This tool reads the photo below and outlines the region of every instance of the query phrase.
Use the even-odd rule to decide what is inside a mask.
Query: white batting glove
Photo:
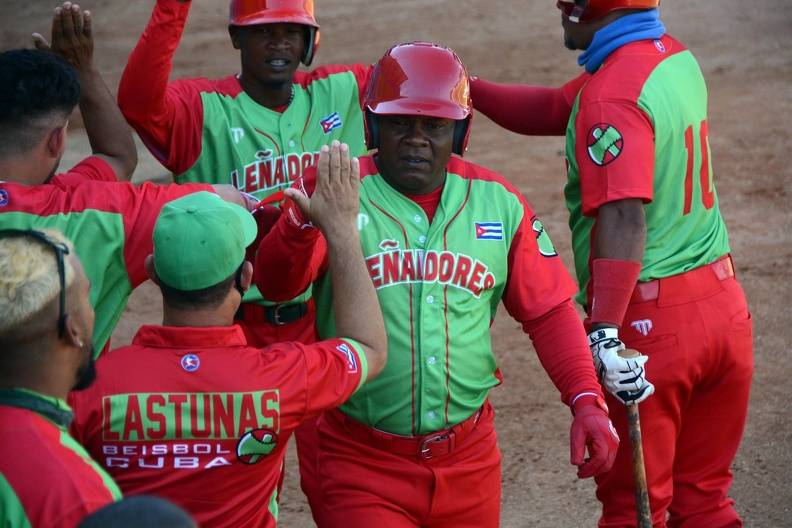
[[[619,340],[617,328],[603,328],[592,332],[588,335],[589,343],[597,372],[603,386],[614,396],[626,405],[638,404],[654,393],[654,385],[646,379],[644,366],[650,357],[644,355],[640,355],[628,358],[619,357],[619,352],[625,350],[624,344]]]

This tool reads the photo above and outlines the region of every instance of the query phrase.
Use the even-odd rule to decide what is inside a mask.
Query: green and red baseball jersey
[[[72,418],[72,411],[64,401],[23,389],[0,390],[0,526],[7,528],[53,527],[71,528],[76,526],[85,516],[107,504],[120,499],[121,493],[118,487],[105,471],[100,468],[68,433],[66,429]]]
[[[431,223],[421,205],[392,188],[378,172],[373,156],[362,157],[359,226],[363,253],[383,311],[388,338],[389,354],[385,370],[340,408],[349,416],[375,428],[402,435],[427,434],[461,422],[481,407],[491,388],[501,382],[490,340],[490,326],[501,301],[512,316],[526,326],[569,301],[575,289],[545,230],[521,194],[499,175],[457,157],[450,160],[440,201]],[[269,250],[256,261],[255,277],[267,276],[271,269],[284,269],[284,280],[264,286],[267,295],[291,295],[319,277],[314,289],[320,337],[334,335],[329,274],[323,274],[326,246],[317,229],[298,230],[282,217],[264,241]],[[584,391],[600,393],[587,346],[582,340],[569,346],[536,346],[547,371],[561,391],[564,402]],[[563,324],[581,325],[575,314]],[[581,328],[571,328],[569,335],[583,335]],[[549,366],[563,357],[564,367]]]
[[[152,494],[165,497],[189,511],[201,526],[256,527],[275,526],[277,515],[277,487],[288,439],[299,423],[340,404],[361,387],[367,376],[367,361],[359,343],[349,339],[332,339],[311,344],[281,343],[262,349],[249,347],[240,327],[178,327],[142,326],[131,345],[114,350],[97,361],[97,382],[86,391],[72,393],[69,399],[75,413],[72,432],[98,462],[106,468],[126,494]]]
[[[91,301],[96,313],[96,318],[93,342],[96,354],[100,353],[110,337],[123,311],[131,291],[148,278],[143,265],[145,257],[152,253],[152,232],[161,207],[169,201],[197,191],[212,191],[212,187],[204,184],[158,186],[148,183],[136,187],[129,183],[79,180],[79,172],[71,171],[63,176],[56,176],[46,185],[30,186],[0,181],[0,229],[57,229],[73,243],[91,284]],[[114,174],[109,165],[97,158],[89,158],[94,168],[104,166],[104,175]],[[80,164],[75,169],[83,169]]]
[[[119,105],[126,118],[156,158],[175,175],[175,181],[233,184],[241,190],[262,199],[287,187],[317,160],[320,147],[336,139],[347,144],[353,156],[366,153],[361,105],[370,68],[362,65],[343,66],[339,65],[324,66],[308,72],[297,72],[293,84],[293,99],[283,113],[259,105],[244,92],[236,75],[214,80],[202,78],[182,79],[168,83],[173,57],[185,25],[190,5],[173,0],[158,0],[148,25],[131,55],[119,85]],[[245,295],[245,301],[267,304],[255,287]]]
[[[609,56],[581,89],[573,106],[566,137],[566,155],[568,163],[568,182],[565,189],[580,293],[578,300],[584,304],[590,276],[591,235],[598,207],[608,202],[628,198],[639,198],[644,200],[647,230],[640,282],[678,274],[712,262],[729,251],[727,232],[718,207],[718,200],[713,181],[707,127],[707,90],[699,65],[688,49],[666,34],[661,39],[639,41],[623,46]]]

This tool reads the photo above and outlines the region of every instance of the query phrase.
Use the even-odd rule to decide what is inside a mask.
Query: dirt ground
[[[792,337],[788,302],[792,275],[786,266],[792,259],[792,216],[788,202],[792,185],[792,165],[786,159],[792,144],[783,116],[792,111],[792,58],[783,29],[792,23],[788,0],[663,0],[662,16],[670,33],[688,45],[700,61],[710,88],[710,137],[716,181],[738,271],[754,314],[756,367],[749,419],[742,446],[735,462],[732,495],[748,526],[770,528],[792,525],[792,488],[788,482],[792,463],[792,418],[788,401],[791,390],[789,355],[783,344]],[[576,55],[562,48],[559,16],[551,1],[501,0],[494,2],[467,0],[316,0],[323,38],[316,63],[374,62],[392,43],[428,39],[454,47],[472,73],[495,80],[557,85],[577,74]],[[500,315],[493,330],[496,351],[506,383],[492,392],[503,458],[503,527],[560,527],[596,525],[598,510],[591,481],[578,481],[568,461],[568,431],[570,416],[541,368],[526,337],[508,316]],[[507,133],[479,115],[475,117],[469,158],[501,172],[520,187],[544,221],[567,265],[572,264],[562,191],[564,175],[560,138],[527,138]],[[176,57],[174,76],[220,76],[237,71],[238,58],[227,39],[225,0],[195,0],[185,37]],[[145,25],[153,0],[85,0],[83,6],[94,11],[97,62],[114,91],[128,54]],[[12,0],[3,14],[0,48],[24,46],[31,31],[49,31],[49,10],[57,4],[49,0]],[[149,284],[136,291],[114,336],[114,345],[127,343],[139,323],[158,321],[159,293]],[[290,469],[282,502],[282,526],[311,526],[310,515],[296,483],[293,453],[290,449]],[[164,176],[164,171],[141,148],[141,161],[135,181]],[[87,154],[87,141],[76,122],[65,164]]]

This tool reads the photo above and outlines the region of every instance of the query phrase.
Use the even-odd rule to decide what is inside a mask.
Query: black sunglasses
[[[70,254],[68,246],[63,243],[53,239],[43,232],[35,230],[27,230],[10,229],[6,230],[0,230],[0,238],[21,237],[31,237],[37,240],[53,250],[56,256],[57,265],[60,284],[59,308],[58,327],[58,338],[62,337],[65,332],[65,274],[64,255]]]

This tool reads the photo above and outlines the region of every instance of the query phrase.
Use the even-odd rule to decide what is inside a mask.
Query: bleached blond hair
[[[60,284],[55,250],[31,235],[0,236],[0,336],[17,327],[24,324],[60,294]],[[65,287],[71,285],[75,277],[75,271],[69,259],[70,255],[75,255],[74,247],[68,239],[57,230],[40,230],[57,243],[64,243],[69,249],[69,255],[64,255]]]

